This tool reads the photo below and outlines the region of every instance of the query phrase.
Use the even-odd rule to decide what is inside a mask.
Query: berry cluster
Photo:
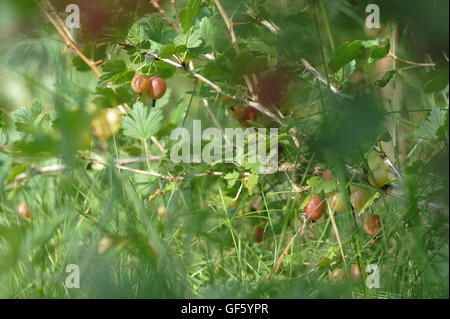
[[[382,233],[381,229],[384,222],[380,215],[370,213],[364,218],[363,226],[366,233],[370,236],[375,238],[372,242],[381,237]],[[305,214],[308,219],[314,222],[323,216],[324,206],[324,200],[313,194],[305,208]],[[358,187],[350,186],[351,193],[350,198],[351,207],[358,211],[365,207],[370,197],[369,192],[365,189]],[[372,175],[368,177],[369,184],[375,187],[382,187],[386,185],[388,181],[388,174],[385,168],[372,166]],[[344,195],[338,191],[330,195],[326,201],[332,211],[338,213],[344,212],[346,208]],[[347,272],[342,269],[335,269],[330,275],[330,281],[333,283],[343,282],[347,280]],[[361,276],[362,270],[361,266],[351,265],[350,273],[353,280],[358,281],[362,278]],[[329,169],[325,169],[323,173],[323,180],[331,180],[335,178]]]
[[[136,74],[132,80],[131,84],[132,88],[138,95],[138,99],[140,99],[140,96],[145,93],[154,101],[163,97],[165,94],[167,88],[166,85],[165,80],[159,77],[153,77],[149,78],[144,74]]]

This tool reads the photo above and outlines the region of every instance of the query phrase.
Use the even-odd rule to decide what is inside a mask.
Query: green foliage
[[[427,93],[431,93],[440,92],[448,86],[449,82],[449,66],[448,62],[444,62],[437,65],[435,69],[423,74],[422,79],[425,86],[424,91]]]
[[[184,7],[180,10],[179,14],[181,25],[185,33],[187,33],[193,25],[195,17],[199,14],[202,9],[204,5],[204,1],[200,0],[189,0],[187,7]]]
[[[329,62],[329,66],[332,71],[336,72],[347,64],[361,55],[362,53],[361,46],[362,48],[362,42],[358,40],[351,42],[346,42],[340,45],[337,50],[333,58]]]
[[[396,71],[394,70],[389,70],[391,71],[386,72],[382,78],[375,81],[374,83],[377,87],[381,88],[385,87],[394,76],[396,73]]]
[[[448,119],[448,111],[446,112],[443,110],[434,107],[431,111],[427,119],[420,124],[419,131],[420,136],[429,139],[434,140],[438,139],[440,130],[448,128],[448,120],[446,124],[446,118]]]
[[[125,136],[138,139],[143,140],[149,139],[152,135],[154,135],[161,129],[162,115],[160,109],[150,109],[150,107],[146,106],[141,102],[138,102],[134,104],[132,112],[127,116],[122,119],[122,127],[124,131]]]

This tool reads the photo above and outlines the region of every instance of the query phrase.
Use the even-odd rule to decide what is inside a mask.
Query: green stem
[[[330,44],[331,49],[334,54],[335,51],[335,46],[334,41],[329,24],[326,12],[322,0],[319,0],[319,5],[323,16],[325,27],[326,28]]]
[[[147,166],[149,171],[151,171],[150,161],[149,154],[149,150],[148,143],[146,139],[143,140],[146,156],[146,160]]]

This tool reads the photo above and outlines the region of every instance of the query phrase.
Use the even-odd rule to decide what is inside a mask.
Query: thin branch
[[[47,5],[55,16],[58,21],[68,37],[74,44],[76,44],[76,40],[73,37],[70,31],[60,17],[57,12],[55,8],[49,0],[46,0]]]
[[[165,149],[163,145],[161,144],[160,143],[156,138],[155,136],[151,136],[150,138],[153,143],[157,146],[162,153],[166,152],[165,151]]]
[[[94,61],[92,61],[85,56],[81,51],[77,45],[77,44],[72,41],[71,38],[71,34],[70,36],[62,29],[51,15],[39,2],[38,0],[33,0],[40,8],[44,13],[64,40],[68,46],[70,46],[83,61],[93,70],[97,77],[101,77],[101,73],[98,69],[97,66]],[[57,14],[56,11],[54,14],[58,15]]]
[[[299,234],[303,235],[306,224],[309,219],[310,218],[306,218],[306,219],[302,225],[294,235],[291,239],[281,255],[278,259],[272,273],[269,273],[266,277],[266,279],[270,279],[272,275],[276,275],[280,267],[282,262],[286,256],[295,239]]]
[[[243,103],[254,108],[267,116],[272,119],[279,124],[281,124],[280,118],[267,109],[267,108],[259,103],[245,99],[241,97],[233,95],[224,91],[221,87],[206,78],[200,74],[190,69],[186,66],[173,61],[169,59],[161,58],[154,53],[149,51],[146,51],[141,54],[152,56],[155,60],[162,61],[173,66],[190,74],[195,78],[213,88],[216,92]],[[127,47],[133,47],[128,45],[124,44],[119,44]]]
[[[180,23],[178,11],[175,0],[171,0],[171,3],[175,14],[176,20],[178,27],[180,27]]]
[[[239,49],[234,31],[233,25],[227,14],[224,9],[219,0],[214,0],[215,3],[227,27],[231,37],[231,42],[236,51],[240,50]]]
[[[158,10],[161,15],[165,18],[172,28],[173,28],[178,31],[179,30],[178,25],[175,24],[172,20],[167,14],[164,9],[160,6],[158,0],[150,0],[150,2],[153,6],[154,8]]]
[[[255,13],[247,6],[248,10],[247,9],[247,14],[267,28],[270,32],[277,36],[279,36],[279,27],[272,23],[262,18]]]
[[[335,88],[330,84],[328,82],[315,68],[310,65],[308,61],[302,58],[301,61],[307,70],[311,72],[320,82],[326,86],[329,86],[332,92],[343,102],[344,98],[341,93],[340,91]],[[389,158],[385,153],[385,152],[381,150],[382,153],[385,161],[394,174],[399,178],[402,178],[402,175],[399,170]]]
[[[302,58],[301,61],[307,70],[311,72],[320,82],[326,86],[330,85],[329,86],[331,90],[338,98],[342,100],[344,99],[341,93],[338,89],[334,87],[330,84],[328,82],[315,68],[310,65],[308,61]]]
[[[390,51],[388,55],[390,57],[397,61],[412,65],[416,66],[425,67],[433,67],[437,65],[434,63],[420,63],[407,60],[397,57],[394,53]]]
[[[331,219],[333,229],[336,237],[341,254],[343,261],[345,266],[347,266],[344,252],[342,246],[339,233],[337,227],[334,217],[333,212],[331,209],[328,199],[326,199],[328,211]]]

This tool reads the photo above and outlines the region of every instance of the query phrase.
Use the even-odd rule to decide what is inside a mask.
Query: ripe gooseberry
[[[315,196],[311,196],[310,200],[305,209],[305,213],[308,218],[313,221],[318,219],[322,217],[324,208],[323,202],[322,201],[319,197]]]
[[[263,228],[260,226],[258,226],[255,233],[255,241],[258,243],[262,242],[264,234],[264,228]]]
[[[23,217],[29,219],[31,216],[28,206],[24,203],[20,203],[17,207],[16,209],[19,214]]]
[[[347,273],[342,269],[335,269],[330,275],[330,281],[334,284],[345,282],[347,279]]]
[[[380,229],[382,225],[383,222],[380,215],[374,214],[368,214],[365,219],[364,222],[364,228],[366,232],[369,236],[372,236],[378,233],[380,235],[381,235],[381,231]]]
[[[369,194],[366,190],[362,189],[356,189],[351,193],[350,200],[350,201],[353,207],[358,210],[361,210],[364,206],[369,198]]]
[[[250,127],[251,126],[249,122],[248,124],[248,121],[255,121],[257,117],[258,114],[256,109],[253,108],[248,106],[249,107],[245,107],[245,113],[244,117],[239,120],[239,122],[242,126],[246,127]]]
[[[360,282],[362,278],[362,267],[360,264],[359,266],[356,264],[352,264],[350,270],[350,274],[352,279],[357,282]]]
[[[165,95],[166,89],[167,89],[165,80],[160,77],[151,77],[149,80],[150,84],[148,89],[147,92],[148,96],[154,100],[156,100],[161,98]]]
[[[373,178],[370,174],[369,177],[369,183],[375,188],[377,184],[380,187],[382,187],[387,184],[388,180],[388,175],[386,169],[382,168],[378,168],[372,171]]]
[[[243,119],[246,114],[246,109],[244,106],[240,105],[234,105],[229,109],[230,115],[234,118],[238,120]]]
[[[345,204],[344,197],[342,193],[334,193],[330,196],[329,201],[330,208],[336,212],[343,212],[345,209]]]
[[[330,180],[334,179],[334,177],[332,171],[328,169],[326,169],[323,171],[323,175],[322,179],[325,180]]]
[[[132,80],[131,84],[132,88],[136,93],[141,94],[145,93],[149,90],[150,84],[150,82],[147,76],[143,74],[136,74]]]

